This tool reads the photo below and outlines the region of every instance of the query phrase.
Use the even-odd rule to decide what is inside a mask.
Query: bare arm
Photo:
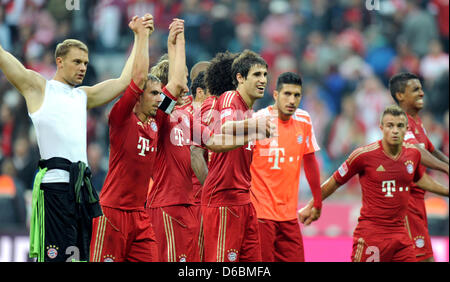
[[[434,156],[443,162],[447,164],[447,173],[448,175],[448,171],[449,159],[444,153],[437,149],[435,149],[432,154]]]
[[[170,28],[168,42],[169,70],[168,83],[165,88],[177,99],[185,87],[187,88],[187,73],[186,60],[185,49],[184,26],[184,21],[176,19],[171,23]]]
[[[440,152],[436,152],[439,150],[436,150],[432,153],[425,149],[421,146],[419,145],[415,145],[416,148],[420,151],[421,155],[421,164],[429,168],[434,170],[438,170],[444,172],[448,175],[449,171],[448,158],[447,159],[447,163],[444,162],[440,155],[441,153],[445,158],[446,156]],[[441,157],[437,157],[436,155],[440,156]]]
[[[39,109],[43,101],[46,81],[45,78],[36,72],[25,68],[13,55],[3,49],[0,44],[0,69],[5,75],[8,80],[24,97],[27,103],[28,111],[31,113]]]
[[[125,65],[119,78],[115,79],[110,79],[90,87],[81,87],[86,93],[88,98],[87,105],[88,109],[106,104],[113,100],[120,94],[124,91],[131,81],[132,71],[133,64],[136,52],[136,44],[137,46],[136,33],[132,51]],[[151,15],[147,14],[145,15],[143,21],[144,25],[149,28],[152,26],[153,28],[153,18],[150,19]],[[134,17],[130,23],[137,20],[137,17]]]
[[[208,173],[208,170],[206,162],[204,158],[204,154],[205,150],[199,147],[195,146],[191,146],[191,165],[194,172],[196,176],[202,185],[203,185]]]
[[[236,136],[243,135],[250,135],[255,136],[259,139],[270,138],[268,137],[274,136],[274,132],[276,128],[274,124],[270,120],[270,118],[262,116],[263,117],[244,119],[246,120],[234,121],[230,120],[225,122],[221,127],[221,133],[223,134]]]
[[[449,189],[441,184],[437,182],[433,179],[427,174],[425,173],[422,177],[417,183],[416,181],[417,186],[422,189],[442,196],[449,197]]]
[[[254,140],[257,138],[247,135],[240,135],[236,136],[227,134],[215,134],[211,136],[211,137],[205,145],[209,150],[215,152],[220,153],[227,152],[232,150],[243,146],[247,144],[252,140]]]
[[[149,67],[149,60],[148,49],[149,45],[148,39],[149,35],[153,32],[153,23],[151,29],[147,28],[143,25],[142,20],[137,20],[132,22],[130,27],[136,35],[135,39],[136,45],[136,52],[133,64],[132,73],[132,78],[134,82],[139,88],[143,89],[145,85]]]

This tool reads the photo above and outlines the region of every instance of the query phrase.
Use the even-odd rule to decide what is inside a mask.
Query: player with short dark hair
[[[362,191],[362,206],[358,223],[353,235],[353,244],[352,261],[377,262],[415,262],[416,258],[413,245],[409,234],[405,226],[405,217],[407,212],[411,189],[411,183],[416,183],[417,187],[444,196],[448,196],[448,188],[436,182],[424,172],[420,165],[421,154],[415,146],[404,142],[408,121],[406,114],[400,107],[394,105],[386,108],[381,116],[380,128],[383,132],[383,138],[376,142],[356,149],[331,177],[321,185],[322,197],[324,199],[331,195],[334,191],[358,173]],[[299,217],[301,222],[308,225],[315,219],[311,212],[313,203],[310,201],[307,206],[300,210]]]
[[[150,216],[159,245],[160,259],[167,262],[186,261],[199,261],[198,243],[200,224],[194,201],[194,197],[192,181],[194,163],[191,163],[190,146],[196,143],[209,149],[216,150],[227,149],[220,144],[216,145],[215,139],[222,140],[220,134],[214,134],[206,127],[199,123],[198,127],[193,118],[193,110],[190,104],[182,104],[183,97],[188,90],[187,85],[187,70],[185,62],[182,67],[183,87],[183,92],[178,100],[174,111],[158,125],[159,131],[159,137],[156,156],[156,161],[159,165],[155,168],[153,176],[153,183],[147,197],[146,209]],[[170,66],[169,71],[169,84],[172,70]]]
[[[255,210],[250,200],[250,165],[252,158],[253,145],[250,141],[246,147],[236,143],[234,149],[226,152],[212,154],[208,175],[203,187],[202,198],[202,206],[205,254],[205,261],[211,262],[238,261],[261,261],[261,249],[257,219]],[[244,50],[232,63],[231,70],[236,91],[228,91],[222,94],[218,100],[218,111],[220,115],[221,132],[232,135],[253,133],[262,124],[266,127],[265,137],[270,136],[272,128],[268,120],[252,118],[252,106],[256,100],[263,97],[267,79],[267,63],[257,54],[249,50]]]
[[[309,113],[298,108],[302,97],[302,81],[300,76],[291,72],[287,72],[280,75],[277,80],[277,87],[273,94],[275,104],[261,110],[256,113],[269,117],[275,117],[276,123],[277,137],[257,141],[255,145],[251,167],[251,198],[257,214],[261,239],[263,261],[291,261],[304,262],[304,256],[303,241],[297,217],[298,196],[301,164],[303,160],[305,174],[310,186],[314,200],[313,212],[317,218],[321,210],[320,173],[319,166],[314,153],[320,149],[316,140]]]
[[[442,171],[448,174],[449,166],[449,158],[445,155],[433,145],[427,136],[421,120],[419,114],[424,105],[424,92],[419,77],[411,73],[400,73],[393,76],[389,82],[389,86],[391,94],[396,103],[406,112],[408,119],[408,129],[405,136],[405,142],[412,144],[421,152],[422,165],[434,169]],[[418,189],[414,183],[411,185],[411,196],[409,200],[409,208],[405,219],[413,240],[418,261],[434,261],[433,254],[429,232],[424,199],[425,191]]]

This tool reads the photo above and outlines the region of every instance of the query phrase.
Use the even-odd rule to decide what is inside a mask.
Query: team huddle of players
[[[85,197],[76,195],[76,207],[82,207],[83,199],[92,205],[101,204],[101,215],[86,212],[93,225],[86,227],[82,241],[78,233],[71,239],[56,236],[53,242],[47,238],[51,232],[64,233],[56,228],[65,218],[54,220],[47,214],[47,205],[55,204],[49,196],[46,180],[35,186],[36,194],[45,204],[46,215],[39,215],[40,202],[36,202],[36,226],[43,225],[44,232],[36,230],[32,247],[39,261],[65,260],[68,254],[57,250],[76,244],[85,246],[81,259],[95,262],[112,261],[198,261],[213,262],[304,261],[303,242],[298,220],[307,225],[320,218],[322,201],[357,173],[360,179],[363,205],[354,237],[352,261],[423,261],[433,257],[424,208],[424,190],[448,197],[448,188],[436,182],[425,173],[425,165],[448,173],[448,158],[434,148],[426,136],[418,114],[423,105],[423,92],[419,78],[412,74],[398,74],[390,80],[391,93],[397,105],[389,106],[380,116],[381,140],[355,150],[330,178],[321,185],[319,166],[314,153],[319,150],[309,113],[298,108],[302,97],[302,80],[299,75],[289,72],[279,75],[273,94],[274,104],[254,113],[252,107],[256,100],[264,97],[268,65],[261,56],[249,50],[236,54],[228,52],[219,53],[210,61],[197,63],[190,72],[191,86],[189,90],[185,53],[184,21],[175,18],[169,28],[166,56],[150,69],[148,38],[153,32],[153,18],[148,14],[142,18],[134,17],[128,25],[135,35],[133,50],[120,78],[127,82],[116,87],[125,94],[114,104],[109,117],[110,143],[109,168],[100,196]],[[69,41],[68,55],[62,56],[55,79],[77,90],[67,77],[84,78],[76,68],[70,69],[71,62],[82,68],[84,60],[77,57],[86,53],[78,41]],[[307,205],[297,212],[300,169],[302,163],[313,197]],[[115,93],[96,101],[86,88],[87,108],[107,103],[119,95]],[[8,62],[0,52],[0,67],[15,86],[14,75],[4,69]],[[101,93],[107,90],[102,83],[93,87]],[[87,185],[79,184],[74,188],[83,191]],[[31,118],[36,109],[29,109]],[[77,182],[71,177],[67,183]]]

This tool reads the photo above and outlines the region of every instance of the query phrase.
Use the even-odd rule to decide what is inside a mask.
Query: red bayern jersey
[[[190,147],[192,144],[192,139],[194,135],[194,131],[199,130],[202,134],[206,128],[194,126],[193,121],[193,107],[187,105],[175,108],[172,114],[167,116],[158,123],[159,128],[158,150],[156,156],[156,164],[153,175],[153,184],[147,198],[147,206],[152,208],[157,207],[173,205],[194,204],[194,196],[192,180],[193,171],[191,165]]]
[[[157,145],[158,127],[155,119],[150,119],[146,124],[142,123],[134,113],[133,109],[140,95],[143,91],[132,81],[121,98],[114,105],[109,116],[110,142],[110,146],[109,169],[102,189],[100,195],[100,201],[101,205],[113,208],[128,210],[144,210],[145,203],[149,180],[153,171]],[[158,110],[157,119],[162,118],[165,114]]]
[[[421,120],[419,116],[415,119],[408,114],[408,129],[404,139],[408,143],[413,144],[417,144],[431,153],[435,150],[433,145],[426,135],[426,131]],[[411,195],[418,198],[424,199],[425,191],[419,188],[414,184],[412,184]],[[421,164],[422,169],[426,168]]]
[[[217,109],[218,102],[218,97],[211,95],[206,98],[202,103],[199,109],[194,110],[194,122],[199,123],[210,128],[210,130],[214,130],[214,125],[217,120],[219,120],[219,115]],[[194,203],[198,205],[201,203],[202,185],[194,173],[191,181],[193,181],[194,197]],[[205,149],[205,153],[204,157],[207,164],[209,163],[209,156],[211,152]]]
[[[343,184],[358,173],[362,191],[362,207],[360,213],[359,222],[366,220],[371,221],[378,225],[386,227],[395,227],[404,226],[404,220],[407,210],[411,187],[411,183],[420,180],[424,172],[419,168],[421,156],[417,148],[409,144],[405,143],[399,156],[395,158],[389,156],[383,151],[381,140],[369,145],[356,149],[333,175],[338,184]]]
[[[218,122],[220,122],[220,116],[218,108],[218,103],[219,99],[217,96],[211,95],[206,98],[203,102],[201,106],[200,112],[201,118],[201,123],[205,125],[205,126],[209,126],[211,130],[213,130]]]
[[[251,184],[250,166],[252,159],[253,145],[250,143],[236,149],[223,153],[212,153],[210,162],[208,175],[203,187],[202,198],[202,205],[212,206],[231,205],[240,205],[250,203],[249,191]],[[233,120],[235,121],[244,120],[251,117],[252,113],[238,91],[228,91],[221,95],[218,101],[218,112],[220,112],[220,123],[222,126],[225,122]]]

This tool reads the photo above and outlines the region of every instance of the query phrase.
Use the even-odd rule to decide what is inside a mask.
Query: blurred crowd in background
[[[321,150],[319,155],[323,180],[329,177],[354,149],[381,138],[379,127],[379,116],[385,106],[394,103],[387,88],[389,78],[395,73],[407,71],[421,76],[425,92],[425,109],[420,112],[428,135],[435,147],[449,155],[449,0],[380,0],[380,10],[367,10],[366,0],[182,0],[80,0],[77,8],[77,1],[49,0],[0,0],[0,44],[22,62],[25,66],[38,72],[48,79],[52,78],[56,70],[54,55],[56,44],[67,38],[76,38],[86,43],[90,50],[90,63],[83,85],[89,85],[118,76],[131,50],[133,35],[128,26],[129,20],[135,15],[141,16],[148,12],[154,16],[156,29],[150,39],[150,62],[153,66],[165,52],[169,24],[174,17],[185,19],[187,65],[189,69],[198,61],[211,59],[216,53],[226,51],[239,52],[247,48],[260,53],[269,65],[268,84],[264,98],[255,103],[255,110],[273,103],[272,95],[278,75],[286,71],[300,72],[304,82],[301,107],[310,113]],[[23,228],[27,226],[33,181],[39,155],[34,131],[23,99],[0,72],[0,228]],[[105,106],[88,111],[88,160],[93,173],[93,185],[100,191],[108,168],[108,114],[113,102]],[[448,200],[427,195],[427,206],[430,218],[431,235],[448,235]],[[358,204],[360,197],[359,181],[355,178],[328,201],[341,201]],[[300,198],[304,202],[310,198],[307,182],[302,177]],[[447,175],[436,172],[429,172],[441,183],[448,183]],[[68,9],[66,2],[71,2],[74,9]]]

